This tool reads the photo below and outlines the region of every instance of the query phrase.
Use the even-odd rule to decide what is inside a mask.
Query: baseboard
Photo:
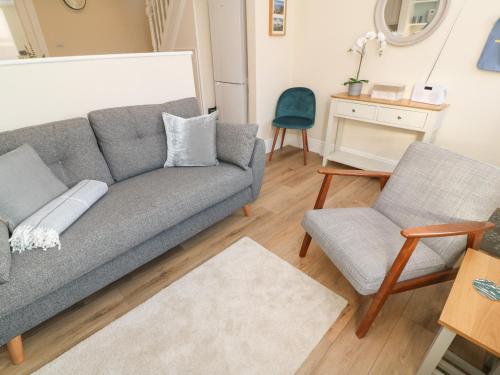
[[[309,137],[308,139],[309,147],[309,151],[323,156],[324,141],[314,138]],[[300,132],[296,134],[287,134],[285,138],[285,145],[290,145],[299,148],[303,149],[302,137]]]
[[[288,145],[302,149],[303,148],[301,136],[299,132],[298,134],[287,134],[285,137],[284,146]],[[318,139],[313,138],[309,138],[309,151],[321,155],[323,155],[324,142]],[[270,153],[271,151],[273,141],[272,137],[267,139],[264,139],[266,151],[266,153]],[[278,149],[281,141],[281,135],[278,140],[275,148]]]
[[[269,139],[264,139],[265,145],[266,154],[271,152],[272,145],[273,139],[271,138],[267,138]]]
[[[371,159],[377,161],[389,164],[396,166],[398,163],[398,161],[378,155],[363,151],[343,146],[340,148],[342,152],[343,151],[359,156]]]
[[[389,164],[397,165],[398,161],[378,155],[374,154],[364,151],[348,147],[342,146],[340,150],[356,155]],[[300,133],[295,134],[293,133],[285,135],[285,140],[284,145],[289,145],[298,148],[303,149],[302,138]],[[324,141],[314,138],[309,137],[309,151],[323,156],[324,145]],[[271,152],[273,138],[265,139],[266,147],[266,153]],[[278,141],[276,147],[280,147]]]

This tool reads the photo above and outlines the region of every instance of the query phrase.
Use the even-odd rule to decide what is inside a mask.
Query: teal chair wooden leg
[[[273,140],[272,149],[270,153],[269,160],[269,162],[271,162],[274,150],[279,133],[280,128],[277,127],[275,131],[274,139]]]
[[[307,155],[308,151],[307,140],[307,133],[306,129],[303,129],[302,132],[303,149],[304,157],[304,165],[307,165]]]
[[[283,147],[285,137],[286,131],[288,129],[284,128],[283,129],[281,140],[280,149],[284,148]]]

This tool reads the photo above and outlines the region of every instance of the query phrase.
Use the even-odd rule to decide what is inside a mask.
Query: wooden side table
[[[500,283],[500,260],[483,252],[472,249],[468,249],[460,267],[459,271],[438,322],[442,326],[426,356],[419,370],[417,375],[428,375],[433,373],[451,343],[457,334],[478,345],[494,355],[500,358],[500,301],[492,301],[477,293],[472,284],[473,280],[477,278],[482,278],[491,280],[498,284]],[[500,366],[494,370],[495,375],[500,373]]]
[[[416,133],[421,141],[432,143],[436,133],[442,122],[444,112],[448,105],[433,105],[415,102],[408,99],[394,101],[378,99],[373,99],[368,95],[362,95],[355,98],[344,93],[339,93],[331,96],[331,100],[323,157],[323,167],[327,164],[328,160],[367,170],[392,171],[399,160],[391,160],[368,152],[364,150],[356,150],[342,146],[342,134],[347,120],[361,121],[376,128],[381,127],[391,128],[397,131],[412,131]]]

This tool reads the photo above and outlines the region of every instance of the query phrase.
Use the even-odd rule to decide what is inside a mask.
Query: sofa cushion
[[[218,114],[217,110],[211,114],[198,116],[187,119],[167,113],[163,113],[162,117],[164,122],[167,140],[167,159],[163,167],[203,166],[213,166],[218,164],[216,148],[216,121]]]
[[[405,241],[404,237],[400,235],[401,228],[379,212],[371,208],[339,208],[307,211],[301,224],[319,246],[333,262],[351,284],[360,294],[365,295],[371,294],[377,291]],[[424,244],[420,242],[412,254],[399,279],[400,281],[413,278],[444,269],[445,263],[441,257]]]
[[[258,125],[254,124],[232,124],[217,122],[217,158],[221,161],[232,163],[244,169],[248,169],[254,149],[258,129]]]
[[[11,232],[20,223],[47,203],[68,190],[67,186],[62,183],[44,163],[30,145],[24,144],[16,149],[0,156],[0,206],[0,219],[7,223]]]
[[[71,188],[82,180],[87,179],[102,181],[109,185],[114,182],[107,165],[97,145],[96,139],[87,119],[83,118],[76,118],[67,120],[49,123],[0,133],[0,156],[26,143],[31,145],[45,163],[62,182]]]
[[[93,206],[61,235],[61,250],[51,249],[44,251],[37,249],[20,254],[16,253],[12,254],[12,263],[9,283],[0,285],[0,317],[62,286],[171,227],[243,190],[252,184],[252,171],[245,171],[233,165],[221,163],[217,166],[200,168],[192,167],[159,169],[112,185],[106,195]]]
[[[113,176],[117,181],[162,167],[167,159],[167,147],[165,131],[161,113],[167,112],[177,116],[187,118],[200,115],[197,98],[188,98],[160,104],[132,106],[106,109],[90,112],[88,116],[97,138],[100,147],[107,161]]]

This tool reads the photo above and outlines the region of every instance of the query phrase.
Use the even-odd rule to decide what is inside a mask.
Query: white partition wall
[[[196,96],[191,52],[165,52],[163,53],[151,53],[68,57],[10,61],[0,62],[0,131],[9,130],[74,117],[84,117],[90,111],[107,107],[158,103],[188,97]]]

